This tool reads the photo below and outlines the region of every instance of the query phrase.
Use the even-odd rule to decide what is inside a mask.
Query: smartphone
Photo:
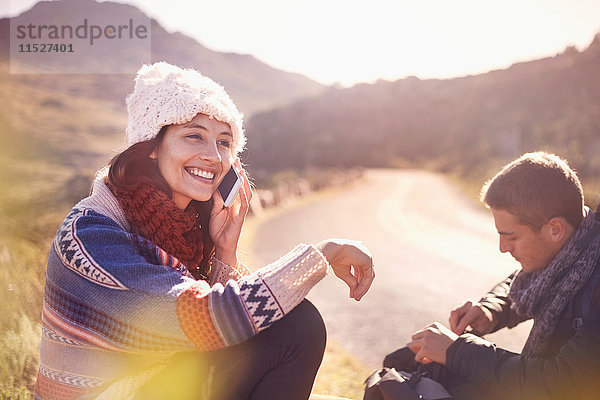
[[[241,175],[237,172],[233,166],[232,166],[224,177],[222,181],[218,187],[218,189],[224,201],[224,206],[227,207],[231,206],[236,196],[239,189],[242,185],[243,181]]]

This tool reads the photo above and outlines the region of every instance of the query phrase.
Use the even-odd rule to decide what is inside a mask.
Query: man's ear
[[[571,229],[569,224],[564,217],[554,217],[549,220],[547,224],[549,228],[549,234],[552,241],[556,243],[563,241],[566,236],[567,236]]]
[[[149,156],[149,158],[153,159],[157,159],[157,152],[155,148]]]

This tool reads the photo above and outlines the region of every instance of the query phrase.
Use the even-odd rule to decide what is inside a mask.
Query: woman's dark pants
[[[326,332],[323,320],[317,309],[308,301],[304,300],[286,316],[252,338],[240,344],[208,353],[183,353],[173,357],[167,369],[145,386],[139,397],[156,399],[169,398],[178,399],[185,398],[219,400],[267,399],[278,400],[308,399],[318,369],[321,363],[326,343]]]

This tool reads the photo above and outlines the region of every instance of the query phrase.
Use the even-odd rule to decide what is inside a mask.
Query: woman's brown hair
[[[114,157],[109,163],[108,182],[115,187],[122,190],[134,190],[141,185],[149,184],[164,192],[172,198],[172,192],[167,182],[162,176],[154,159],[150,158],[151,154],[161,142],[167,130],[167,126],[163,126],[156,137],[150,140],[136,143]],[[188,207],[195,207],[201,226],[206,228],[202,230],[203,256],[199,266],[199,271],[207,276],[210,269],[210,259],[214,252],[214,246],[208,230],[210,215],[213,203],[212,199],[205,202],[201,202],[193,200]]]

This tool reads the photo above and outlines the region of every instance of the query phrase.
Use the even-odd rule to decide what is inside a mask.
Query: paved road
[[[440,175],[422,171],[368,170],[364,179],[342,192],[280,213],[275,217],[266,219],[257,226],[251,248],[253,260],[260,264],[265,264],[280,256],[300,242],[313,243],[328,237],[342,237],[362,240],[372,252],[376,267],[376,279],[369,293],[358,303],[348,298],[348,288],[332,274],[313,289],[308,297],[321,311],[327,324],[329,335],[371,368],[379,366],[385,354],[405,344],[414,331],[435,320],[446,322],[450,310],[468,298],[477,299],[498,281],[509,274],[517,266],[510,256],[499,253],[496,234],[491,214],[475,201],[466,196]],[[518,352],[531,325],[527,325],[506,333],[489,336],[505,348]]]

